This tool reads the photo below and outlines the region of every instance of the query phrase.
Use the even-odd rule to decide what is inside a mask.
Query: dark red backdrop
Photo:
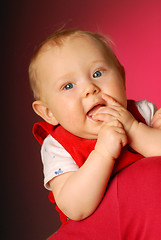
[[[1,103],[3,111],[1,118],[3,122],[1,126],[3,134],[2,139],[3,143],[2,148],[2,160],[3,166],[1,170],[2,181],[1,195],[4,200],[2,204],[3,216],[3,234],[2,239],[31,240],[44,239],[58,229],[59,223],[58,218],[52,206],[47,199],[48,192],[43,187],[43,177],[38,144],[34,139],[31,132],[32,126],[35,121],[40,120],[32,111],[31,104],[33,99],[29,87],[27,70],[30,58],[33,52],[34,47],[49,34],[64,24],[68,27],[77,27],[89,30],[102,32],[109,35],[113,39],[116,44],[116,52],[122,63],[126,68],[127,84],[127,94],[129,98],[142,99],[149,99],[161,107],[161,99],[160,95],[161,91],[160,83],[161,75],[160,59],[161,53],[161,4],[160,0],[121,0],[123,1],[115,0],[67,0],[34,0],[22,1],[19,0],[15,1],[5,1],[2,7],[2,30],[1,35],[2,45],[2,76],[1,81],[3,86],[2,93],[3,98]]]

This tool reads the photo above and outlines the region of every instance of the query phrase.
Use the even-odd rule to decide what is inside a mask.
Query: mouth
[[[97,103],[99,104],[96,104],[93,106],[92,107],[87,113],[87,116],[90,118],[92,118],[93,114],[101,107],[105,106],[105,104]]]

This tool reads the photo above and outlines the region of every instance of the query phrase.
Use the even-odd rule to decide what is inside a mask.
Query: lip
[[[101,107],[105,106],[106,105],[104,101],[99,101],[101,102],[98,102],[92,105],[88,111],[87,112],[87,116],[90,118],[92,118],[93,114]]]

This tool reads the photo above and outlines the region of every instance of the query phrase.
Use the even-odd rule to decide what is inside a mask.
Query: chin
[[[83,138],[96,140],[98,137],[98,133],[100,129],[101,126],[100,126],[96,129],[94,129],[94,126],[92,130],[86,133],[85,133]]]
[[[81,138],[87,139],[91,139],[96,140],[98,137],[98,130],[97,132],[95,131],[96,132],[92,131],[90,132],[86,132],[79,134],[74,134],[77,136]]]

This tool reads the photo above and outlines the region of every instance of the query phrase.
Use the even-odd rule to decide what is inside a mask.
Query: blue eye
[[[76,85],[72,83],[67,83],[69,84],[65,85],[64,89],[67,90],[71,89]]]
[[[105,71],[97,71],[93,74],[93,78],[98,78],[102,76],[104,72]]]

